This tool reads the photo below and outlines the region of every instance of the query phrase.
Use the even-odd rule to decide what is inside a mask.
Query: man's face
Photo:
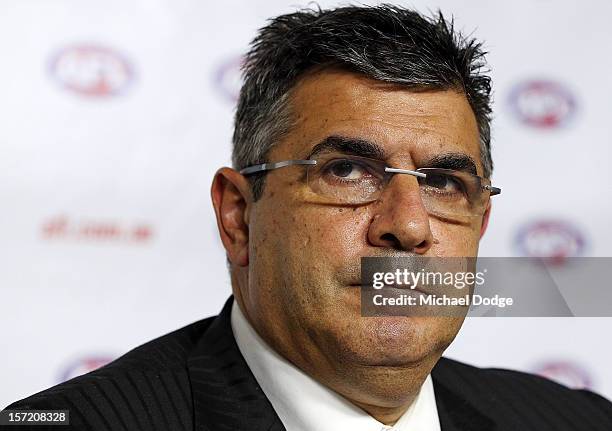
[[[331,205],[315,194],[304,180],[304,166],[293,166],[267,172],[264,192],[260,199],[246,206],[248,225],[248,265],[237,271],[238,297],[250,321],[264,339],[288,359],[341,393],[356,385],[375,393],[377,383],[388,396],[393,373],[416,367],[431,368],[459,330],[463,318],[403,317],[360,317],[360,257],[365,256],[476,256],[483,218],[460,224],[428,215],[420,200],[417,182],[411,175],[395,175],[377,201],[362,205]],[[479,154],[479,137],[475,117],[464,95],[454,91],[415,92],[343,71],[327,70],[306,76],[294,88],[291,104],[297,123],[269,154],[269,162],[307,158],[315,146],[333,136],[370,142],[384,150],[388,166],[410,169],[433,166],[431,161],[445,154],[463,155],[474,161],[478,176],[483,172]],[[398,386],[397,397],[402,393]]]

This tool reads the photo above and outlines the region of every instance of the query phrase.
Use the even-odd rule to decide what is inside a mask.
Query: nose
[[[391,180],[374,206],[376,212],[368,230],[368,240],[373,246],[384,247],[420,254],[426,253],[431,247],[433,243],[433,237],[430,227],[428,212],[424,207],[421,198],[418,183],[416,177],[409,175],[396,174]]]

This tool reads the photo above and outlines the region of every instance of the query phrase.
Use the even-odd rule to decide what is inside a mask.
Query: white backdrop
[[[216,168],[229,164],[233,109],[239,85],[238,66],[249,42],[268,17],[295,10],[301,3],[277,0],[204,2],[193,0],[0,0],[0,331],[0,407],[100,365],[153,338],[217,312],[230,292],[229,280],[209,198],[210,183]],[[612,32],[609,22],[612,3],[604,1],[502,0],[434,0],[405,3],[425,12],[441,7],[446,15],[455,15],[456,26],[487,42],[495,95],[493,136],[494,180],[504,191],[495,204],[490,228],[481,246],[481,256],[556,255],[611,256],[611,126],[612,60],[607,54]],[[446,355],[482,366],[506,367],[542,373],[576,387],[587,386],[612,398],[610,330],[612,319],[578,318],[470,318]],[[320,1],[321,6],[334,6],[335,2]]]

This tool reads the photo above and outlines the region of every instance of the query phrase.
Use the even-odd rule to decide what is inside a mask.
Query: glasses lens
[[[337,154],[328,154],[316,157],[317,164],[307,167],[307,179],[311,190],[331,203],[344,204],[364,204],[378,199],[392,176],[385,171],[386,165],[384,161],[362,157]],[[445,217],[454,216],[465,217],[482,216],[490,193],[483,186],[489,184],[488,180],[465,172],[445,169],[429,168],[422,168],[417,171],[427,174],[425,178],[418,177],[420,195],[424,206],[429,213]]]
[[[426,178],[419,178],[421,197],[424,205],[428,212],[445,216],[482,216],[490,193],[482,187],[487,183],[487,180],[465,172],[442,169],[428,168],[423,168],[418,171],[426,174]]]
[[[317,165],[309,166],[307,171],[309,187],[319,195],[326,198],[335,203],[359,204],[377,200],[387,180],[384,162],[377,160],[354,156],[328,154],[317,158]]]

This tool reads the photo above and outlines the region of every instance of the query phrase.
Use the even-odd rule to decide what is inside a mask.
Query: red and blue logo
[[[94,98],[106,98],[123,94],[131,85],[135,78],[134,68],[131,62],[122,54],[116,50],[104,46],[92,44],[79,44],[66,47],[55,54],[49,63],[49,72],[53,79],[66,90],[79,95]]]
[[[557,382],[568,387],[575,389],[592,389],[593,385],[593,382],[591,377],[585,368],[575,363],[564,361],[554,361],[540,364],[533,369],[533,373]]]
[[[108,356],[104,356],[91,356],[79,358],[71,363],[64,369],[60,375],[60,383],[95,370],[111,362],[111,361],[115,359]]]
[[[558,82],[547,80],[529,80],[519,84],[511,91],[510,98],[510,105],[516,117],[524,124],[531,127],[542,129],[551,129],[560,127],[566,124],[574,115],[576,111],[576,99],[570,90],[565,86]]]
[[[242,84],[241,68],[244,61],[243,57],[239,57],[237,58],[233,58],[222,63],[216,70],[214,82],[216,88],[223,97],[230,102],[234,103],[238,100],[240,91]]]
[[[538,258],[554,264],[563,264],[568,257],[573,257],[582,255],[584,251],[586,242],[584,234],[580,231],[578,227],[566,221],[549,219],[544,219],[531,222],[520,228],[516,236],[515,242],[520,255],[528,257]]]

